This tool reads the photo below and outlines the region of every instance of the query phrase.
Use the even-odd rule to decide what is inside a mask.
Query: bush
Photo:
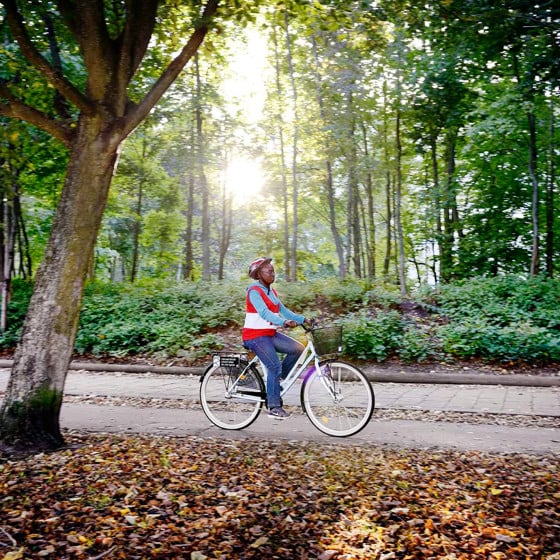
[[[12,283],[12,297],[8,305],[7,314],[7,327],[4,333],[0,333],[0,348],[5,349],[13,348],[19,340],[23,323],[29,304],[33,288],[33,284],[19,279],[15,279]]]
[[[398,312],[394,311],[381,312],[374,317],[369,317],[363,313],[350,315],[344,318],[342,322],[344,328],[343,333],[344,352],[349,356],[365,360],[371,360],[384,361],[400,346],[404,330],[404,324]]]
[[[494,278],[477,278],[439,287],[434,291],[433,298],[441,313],[449,319],[449,324],[439,328],[437,333],[442,342],[444,350],[450,355],[463,359],[481,358],[486,361],[548,363],[559,360],[558,347],[559,342],[560,318],[558,314],[558,303],[560,299],[560,283],[556,280],[540,278],[523,279],[511,276]]]
[[[363,307],[368,298],[366,296],[367,290],[364,284],[358,281],[340,281],[335,278],[331,278],[320,283],[316,283],[315,288],[318,294],[323,299],[329,302],[330,306],[337,310],[342,310],[346,313],[358,310]]]
[[[171,287],[151,283],[144,285],[114,285],[108,289],[103,286],[94,286],[89,289],[84,301],[76,343],[77,352],[98,355],[106,354],[120,356],[142,353],[175,356],[179,351],[194,348],[201,343],[196,341],[209,330],[233,324],[239,324],[243,317],[242,306],[238,303],[242,295],[241,288],[237,286],[205,283],[175,285]],[[213,344],[218,344],[214,339],[207,338]]]
[[[302,313],[306,310],[315,308],[316,296],[321,291],[317,289],[321,282],[303,283],[289,283],[281,281],[274,285],[284,304],[289,308]],[[244,312],[244,303],[245,291],[243,291],[243,298],[238,298],[237,303],[241,312]]]
[[[420,328],[414,324],[408,324],[405,328],[402,334],[397,352],[398,357],[407,363],[421,362],[427,362],[436,359],[442,359],[442,352],[438,341],[427,330]]]
[[[398,307],[402,301],[402,297],[399,292],[395,289],[390,290],[384,287],[376,287],[366,292],[365,297],[365,302],[382,309],[394,309]]]
[[[442,340],[444,349],[448,354],[461,359],[481,358],[487,361],[506,362],[523,362],[541,364],[560,361],[560,336],[553,333],[541,327],[536,327],[526,323],[520,323],[504,327],[495,325],[484,319],[477,321],[449,325],[440,328],[438,333]]]
[[[406,362],[419,362],[437,359],[481,359],[489,362],[546,364],[560,361],[560,315],[557,310],[560,299],[560,281],[542,278],[501,277],[497,278],[480,278],[419,290],[414,301],[404,301],[392,286],[372,286],[360,281],[340,281],[330,278],[295,284],[279,283],[278,290],[287,306],[307,316],[335,316],[344,326],[344,347],[347,358],[382,361],[395,356]],[[197,358],[221,347],[220,329],[230,326],[240,326],[244,318],[244,303],[246,282],[184,283],[170,285],[152,280],[132,285],[93,283],[86,288],[75,349],[81,353],[120,356],[143,354],[164,357],[182,355]],[[18,340],[32,290],[31,284],[16,280],[13,284],[13,296],[8,309],[8,328],[0,337],[1,348],[13,348]]]

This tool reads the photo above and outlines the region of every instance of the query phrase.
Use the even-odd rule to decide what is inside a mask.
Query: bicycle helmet
[[[251,278],[256,279],[258,278],[258,273],[260,269],[263,265],[272,261],[272,258],[264,257],[260,257],[253,261],[250,265],[248,270],[248,274]]]

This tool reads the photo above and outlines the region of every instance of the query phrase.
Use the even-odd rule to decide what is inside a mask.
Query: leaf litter
[[[268,441],[232,441],[191,437],[184,438],[70,434],[68,449],[0,463],[0,560],[43,558],[62,559],[284,559],[351,560],[434,559],[489,559],[560,560],[559,476],[557,457],[429,450],[397,450],[387,447],[341,446],[312,443]]]

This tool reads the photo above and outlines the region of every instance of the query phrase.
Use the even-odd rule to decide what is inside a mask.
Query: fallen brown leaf
[[[432,558],[534,560],[557,558],[560,553],[559,476],[557,457],[428,451],[403,451],[391,449],[265,441],[238,442],[199,438],[129,437],[73,434],[69,438],[74,448],[18,460],[6,460],[0,464],[0,559],[10,560],[42,558],[63,559],[224,559],[375,560]]]

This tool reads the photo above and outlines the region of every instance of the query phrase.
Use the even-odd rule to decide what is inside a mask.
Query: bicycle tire
[[[301,404],[304,411],[313,425],[322,432],[335,437],[347,437],[355,434],[362,430],[368,423],[373,413],[375,405],[375,398],[373,388],[364,373],[354,365],[335,359],[320,361],[319,371],[313,368],[304,380],[301,390]]]
[[[261,412],[265,397],[265,390],[263,380],[253,365],[245,373],[243,379],[239,380],[237,386],[232,393],[228,394],[231,388],[238,378],[240,372],[247,366],[247,362],[241,362],[239,368],[226,367],[219,365],[210,365],[200,379],[200,402],[206,416],[214,425],[227,430],[239,430],[247,427],[255,421]]]

